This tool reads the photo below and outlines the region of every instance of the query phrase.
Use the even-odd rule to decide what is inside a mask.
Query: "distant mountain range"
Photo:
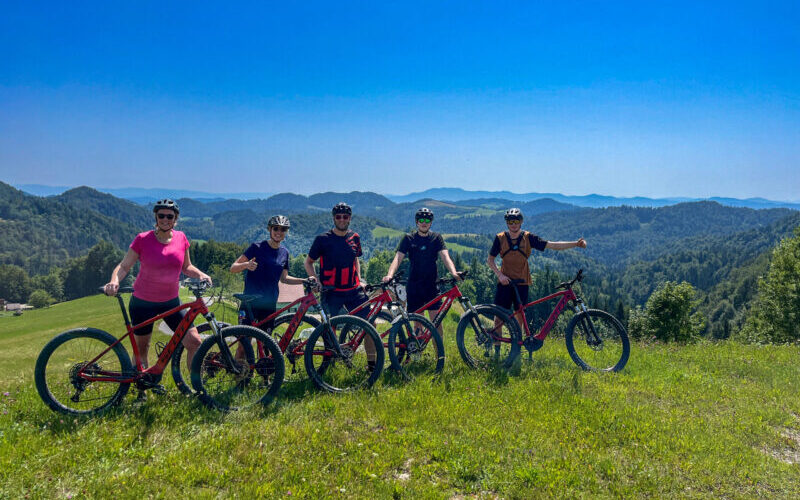
[[[396,203],[411,203],[423,200],[436,200],[446,202],[457,202],[462,205],[471,204],[484,206],[491,201],[499,208],[507,202],[527,202],[544,199],[579,207],[600,208],[619,206],[662,207],[684,202],[703,201],[714,201],[727,206],[758,209],[775,208],[788,208],[800,210],[800,203],[756,198],[741,199],[725,197],[697,198],[679,197],[665,198],[631,197],[618,197],[595,194],[577,196],[565,195],[558,193],[515,193],[508,191],[472,191],[459,188],[449,188],[443,187],[402,195],[377,195]],[[273,205],[283,205],[281,198],[293,198],[328,202],[328,198],[338,196],[334,193],[322,193],[308,197],[289,193],[278,194],[249,192],[235,193],[217,193],[183,190],[132,188],[94,188],[100,191],[144,205],[151,203],[156,199],[168,197],[175,199],[190,198],[204,203],[223,202],[230,200],[271,200]],[[30,194],[38,196],[52,196],[61,194],[72,188],[31,184],[23,184],[14,186]],[[365,191],[364,195],[374,195]]]
[[[630,206],[657,207],[667,206],[685,202],[702,201],[715,201],[723,205],[758,209],[765,208],[785,208],[800,209],[800,203],[768,200],[763,198],[756,198],[740,199],[724,197],[699,198],[677,197],[656,199],[644,197],[617,197],[594,194],[578,196],[565,195],[558,193],[515,193],[508,191],[471,191],[458,188],[432,188],[424,191],[402,195],[384,195],[394,202],[411,202],[419,199],[430,198],[445,201],[460,201],[484,198],[496,198],[513,201],[530,201],[540,199],[549,199],[581,207],[600,208],[625,205]]]

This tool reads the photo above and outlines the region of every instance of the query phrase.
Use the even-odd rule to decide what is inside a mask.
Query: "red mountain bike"
[[[388,349],[393,368],[409,379],[424,373],[439,374],[443,369],[445,360],[444,345],[440,334],[434,325],[420,313],[408,313],[389,293],[390,288],[397,295],[396,287],[400,284],[398,272],[389,282],[366,285],[365,289],[368,293],[379,290],[382,292],[348,312],[352,315],[356,314],[368,307],[367,320],[376,327],[383,326],[379,334],[382,338],[389,341],[382,345]],[[343,329],[339,341],[344,342],[350,340],[357,341],[351,331]],[[383,307],[391,308],[398,305],[399,314],[395,317]],[[392,336],[395,336],[395,356],[393,359],[390,345]]]
[[[438,334],[438,328],[443,322],[455,301],[459,301],[464,311],[457,326],[457,336],[463,336],[468,332],[473,332],[475,336],[482,335],[487,335],[489,331],[499,338],[511,339],[514,333],[513,326],[507,322],[508,316],[504,309],[491,305],[473,305],[468,297],[463,295],[458,286],[458,280],[452,277],[437,279],[435,283],[437,287],[448,284],[451,288],[435,297],[415,311],[421,316],[424,311],[442,299],[443,302],[430,324]],[[405,372],[411,371],[406,366],[414,366],[416,360],[425,349],[428,336],[429,326],[428,329],[415,330],[410,333],[401,328],[392,328],[389,335],[388,352],[393,366],[404,367]],[[462,280],[468,276],[468,271],[457,273]],[[501,324],[496,328],[495,317],[503,318]]]
[[[226,327],[224,333],[201,297],[208,285],[204,280],[190,283],[189,288],[196,298],[193,302],[183,304],[139,324],[131,325],[121,293],[133,293],[133,288],[121,288],[116,296],[128,332],[119,339],[100,329],[80,328],[61,333],[45,345],[37,360],[35,368],[35,381],[40,397],[53,410],[70,414],[88,415],[99,414],[120,403],[132,384],[141,390],[157,388],[168,362],[172,358],[172,373],[180,392],[191,393],[181,374],[180,359],[172,355],[197,316],[202,315],[207,321],[212,334],[204,340],[198,349],[192,362],[193,386],[202,401],[209,406],[223,410],[233,410],[259,403],[265,404],[271,401],[277,393],[283,380],[284,364],[278,345],[260,330],[247,326]],[[146,370],[139,360],[139,352],[133,337],[134,330],[184,309],[188,310],[171,339],[158,353],[158,361]],[[133,365],[122,343],[126,337],[130,338],[131,345],[137,364]],[[213,377],[195,380],[194,373],[202,371],[206,373],[214,373]],[[234,344],[242,347],[239,353],[233,353],[229,347]],[[262,347],[255,353],[258,343]]]
[[[587,309],[582,298],[576,295],[572,287],[583,279],[583,272],[581,268],[572,280],[560,283],[557,288],[563,290],[522,305],[516,285],[525,280],[511,280],[519,306],[513,313],[514,317],[534,317],[524,315],[527,309],[541,303],[560,298],[539,332],[534,335],[535,327],[528,321],[523,321],[524,339],[520,334],[520,326],[515,318],[512,322],[516,336],[510,343],[510,348],[504,362],[505,366],[511,366],[522,345],[529,351],[529,355],[541,348],[545,339],[566,307],[570,306],[576,313],[569,322],[565,330],[566,347],[573,361],[584,370],[620,371],[628,361],[630,350],[628,335],[621,323],[609,313],[595,309]],[[489,334],[485,336],[476,336],[473,342],[468,343],[464,337],[458,338],[460,354],[469,365],[471,360],[485,356],[493,350],[497,351],[510,340]]]
[[[303,282],[305,295],[262,319],[255,319],[251,305],[260,296],[240,294],[233,295],[243,303],[246,314],[246,322],[255,327],[261,328],[277,341],[279,349],[292,365],[291,375],[296,374],[295,363],[298,358],[303,358],[306,372],[318,387],[330,392],[342,392],[372,386],[381,374],[384,362],[384,349],[372,347],[381,345],[380,337],[374,328],[361,318],[345,315],[331,317],[320,305],[313,291],[315,280],[309,278]],[[310,314],[311,310],[316,310],[321,319],[320,321]],[[294,313],[287,312],[294,307],[298,307]],[[295,340],[295,334],[299,331],[300,335]]]

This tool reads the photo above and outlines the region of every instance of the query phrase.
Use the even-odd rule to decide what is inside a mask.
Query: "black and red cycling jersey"
[[[362,253],[359,234],[349,230],[345,236],[337,236],[332,229],[327,232],[319,235],[315,239],[307,255],[313,260],[319,259],[320,271],[320,279],[323,286],[333,286],[338,291],[346,291],[355,289],[360,285],[356,267],[357,259]]]

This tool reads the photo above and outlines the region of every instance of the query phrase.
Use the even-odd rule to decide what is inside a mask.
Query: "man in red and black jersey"
[[[322,304],[331,316],[338,314],[343,306],[350,310],[367,301],[368,297],[362,287],[360,276],[360,266],[358,258],[362,253],[359,234],[349,230],[352,211],[350,206],[342,202],[333,207],[334,228],[328,232],[318,235],[312,244],[304,264],[308,275],[317,278],[318,282],[327,287],[334,287],[334,289],[323,294]],[[314,264],[319,259],[321,276],[317,276]],[[369,308],[364,308],[358,315],[365,318],[369,312]]]

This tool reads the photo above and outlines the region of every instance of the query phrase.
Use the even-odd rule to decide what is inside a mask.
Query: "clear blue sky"
[[[663,197],[750,196],[796,201],[800,193],[800,2],[751,2],[410,2],[54,2],[12,1],[0,3],[0,180],[13,184],[86,185],[97,187],[169,187],[219,192],[299,192],[366,190],[396,194],[443,186],[479,189]]]

